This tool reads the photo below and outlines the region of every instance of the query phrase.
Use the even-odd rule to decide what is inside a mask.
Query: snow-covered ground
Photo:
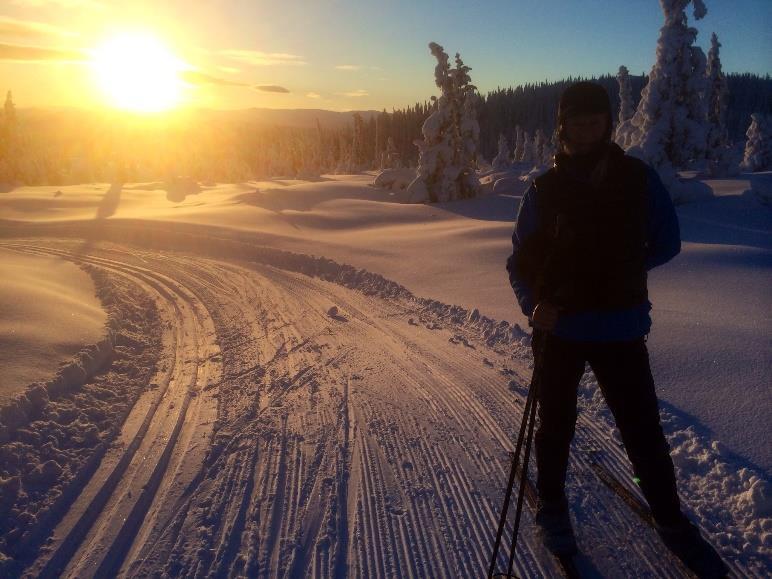
[[[50,429],[87,394],[91,438],[59,455],[34,437],[21,420],[9,448],[21,480],[1,479],[0,508],[15,509],[0,552],[22,559],[32,572],[86,576],[103,573],[202,573],[268,576],[480,576],[486,565],[511,446],[530,372],[530,354],[504,266],[523,182],[509,181],[505,193],[436,205],[408,205],[405,190],[370,188],[373,175],[329,176],[314,182],[281,180],[233,185],[141,184],[22,188],[0,195],[3,248],[17,255],[53,255],[87,268],[110,317],[118,360],[97,383],[31,406],[29,419]],[[769,436],[772,237],[772,210],[750,193],[747,178],[706,182],[717,197],[678,207],[684,241],[682,255],[651,274],[654,327],[648,344],[685,503],[740,576],[765,576],[772,563]],[[573,455],[569,489],[585,563],[603,576],[679,576],[652,532],[600,483],[588,465],[601,461],[635,492],[612,426],[588,374],[581,389],[582,418]],[[126,387],[117,395],[126,423],[121,429],[99,417],[100,397],[123,373],[145,386]],[[527,528],[517,565],[525,575],[555,575],[558,569],[529,538]],[[38,494],[25,499],[30,469]],[[53,526],[53,542],[39,548]],[[142,469],[139,455],[156,467]]]
[[[0,248],[0,350],[0,404],[33,382],[47,379],[55,373],[59,364],[68,360],[82,348],[97,341],[103,334],[106,317],[96,296],[92,279],[77,266],[64,260],[47,257],[23,255]]]

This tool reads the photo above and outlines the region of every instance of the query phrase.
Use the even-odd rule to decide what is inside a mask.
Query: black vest
[[[648,206],[646,165],[637,159],[625,155],[620,148],[613,144],[609,147],[606,176],[597,187],[575,177],[557,159],[556,166],[535,180],[536,202],[540,217],[539,231],[531,243],[524,247],[523,272],[535,291],[537,302],[542,299],[561,307],[565,312],[620,309],[636,306],[648,298],[646,269]]]

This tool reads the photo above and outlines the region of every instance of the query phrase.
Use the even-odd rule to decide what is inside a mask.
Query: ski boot
[[[537,536],[548,550],[557,556],[571,556],[577,553],[577,546],[569,515],[567,499],[563,497],[557,500],[548,501],[539,498],[537,502],[536,514],[534,520]]]
[[[697,527],[682,515],[681,520],[671,525],[664,525],[655,521],[654,526],[666,547],[684,563],[699,579],[718,579],[728,576],[728,569],[716,551],[701,535]]]

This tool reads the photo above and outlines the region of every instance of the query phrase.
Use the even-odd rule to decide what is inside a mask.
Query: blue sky
[[[47,24],[66,33],[50,36],[6,35],[0,21],[0,43],[68,49],[87,49],[111,30],[124,27],[147,28],[164,41],[179,57],[207,76],[226,81],[204,84],[191,94],[194,105],[222,108],[257,106],[347,109],[400,107],[427,99],[435,90],[432,77],[434,62],[427,49],[428,41],[440,42],[451,55],[458,50],[472,70],[472,80],[482,90],[540,80],[613,73],[624,63],[634,75],[648,71],[654,61],[656,42],[663,19],[658,0],[512,0],[464,1],[350,0],[203,0],[189,1],[9,0],[0,7],[0,20]],[[688,8],[689,21],[699,29],[698,44],[707,50],[711,32],[716,31],[722,44],[721,58],[725,72],[772,73],[772,0],[706,0],[709,15],[697,22]],[[19,103],[44,104],[71,104],[86,78],[82,64],[0,60],[0,77],[11,85]],[[289,92],[282,93],[251,90],[250,85],[281,86]]]

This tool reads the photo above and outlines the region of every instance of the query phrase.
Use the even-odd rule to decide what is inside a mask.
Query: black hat
[[[583,114],[606,113],[607,119],[606,133],[603,138],[604,142],[610,142],[612,131],[612,119],[610,99],[604,87],[598,84],[586,81],[580,81],[569,86],[562,94],[559,102],[557,124],[558,137],[561,142],[565,142],[566,138],[565,127],[565,120],[570,117]]]
[[[606,112],[610,114],[611,108],[609,97],[604,87],[598,84],[586,81],[582,81],[571,85],[562,94],[559,102],[558,113],[558,120],[562,123],[566,118],[580,114],[584,114],[601,113]]]

